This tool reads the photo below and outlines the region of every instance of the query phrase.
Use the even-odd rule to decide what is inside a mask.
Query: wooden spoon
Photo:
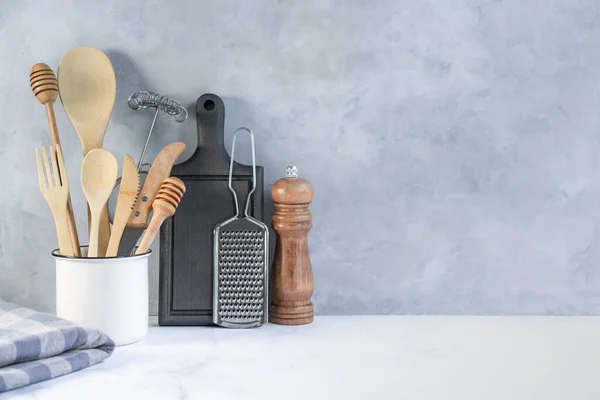
[[[145,233],[135,254],[143,254],[147,252],[154,239],[158,233],[160,227],[165,219],[173,215],[186,189],[185,184],[179,178],[171,177],[165,180],[161,186],[155,199],[152,204],[153,214],[151,221]]]
[[[88,257],[99,257],[99,229],[100,219],[102,212],[105,207],[116,182],[118,171],[118,164],[116,159],[112,153],[107,150],[101,149],[92,149],[84,158],[81,169],[81,182],[83,190],[87,200],[91,215],[91,224]]]
[[[74,48],[67,52],[60,62],[58,72],[58,81],[60,92],[60,96],[63,106],[79,137],[86,155],[91,149],[102,148],[105,132],[113,110],[116,96],[116,81],[113,67],[107,56],[99,50],[89,46],[82,46]]]
[[[81,141],[85,156],[90,150],[102,147],[104,137],[114,106],[116,94],[116,80],[113,67],[108,57],[100,50],[87,46],[74,47],[60,60],[58,72],[58,80],[60,96],[63,106]],[[99,245],[99,251],[102,256],[106,252],[110,235],[110,229],[107,209],[105,208],[102,213],[100,222]]]
[[[47,64],[41,63],[37,63],[31,68],[30,75],[30,84],[34,94],[41,104],[45,105],[51,136],[53,147],[57,149],[60,147],[60,142],[53,105],[58,96],[58,83],[55,75],[53,71]],[[73,254],[77,257],[81,257],[78,235],[70,195],[67,202],[67,219],[71,243]],[[62,176],[63,171],[59,171],[59,176]]]
[[[110,239],[106,253],[106,257],[116,257],[123,232],[131,214],[137,199],[140,185],[140,177],[134,160],[130,155],[125,154],[121,179],[113,224],[113,228],[110,237]]]

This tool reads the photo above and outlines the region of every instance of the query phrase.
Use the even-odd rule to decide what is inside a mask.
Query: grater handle
[[[244,216],[248,218],[248,210],[251,198],[252,195],[256,188],[256,170],[255,153],[254,134],[249,128],[245,127],[240,127],[234,132],[231,155],[229,172],[228,183],[229,189],[232,193],[234,197],[235,206],[236,210],[236,217],[240,216],[239,215],[239,207],[238,202],[237,195],[235,191],[232,186],[232,175],[237,134],[241,131],[245,131],[249,133],[251,141],[252,161],[253,185],[251,190],[247,196],[244,212]]]

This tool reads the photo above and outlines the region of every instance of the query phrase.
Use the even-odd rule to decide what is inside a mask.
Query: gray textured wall
[[[259,162],[266,166],[266,187],[281,176],[287,163],[295,163],[316,188],[310,242],[316,282],[315,302],[320,313],[600,314],[600,155],[600,4],[597,0],[325,1],[151,1],[129,0],[33,2],[0,0],[0,172],[0,297],[45,310],[54,309],[54,272],[49,250],[56,243],[51,215],[37,187],[33,147],[49,143],[44,111],[27,87],[30,65],[42,61],[56,68],[62,55],[76,45],[89,44],[105,51],[114,63],[118,81],[118,99],[104,144],[121,159],[125,151],[138,157],[151,114],[128,110],[125,99],[131,92],[143,88],[167,94],[193,108],[196,97],[208,91],[222,95],[227,108],[227,146],[233,129],[243,124],[256,130]],[[195,119],[191,118],[180,127],[162,119],[151,145],[150,160],[164,144],[178,139],[195,146]],[[81,146],[60,105],[56,107],[71,180],[78,181]],[[84,226],[85,205],[80,185],[72,184],[80,228]],[[154,261],[152,285],[154,311],[156,302],[156,265]]]

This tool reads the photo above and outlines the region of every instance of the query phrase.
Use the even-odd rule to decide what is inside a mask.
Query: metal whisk
[[[159,111],[162,111],[172,116],[176,122],[180,123],[186,120],[188,113],[186,109],[177,102],[153,92],[145,91],[138,91],[131,95],[128,100],[128,106],[133,110],[144,109],[154,107],[156,111],[144,146],[136,169],[140,170],[143,164],[143,160],[148,146]]]

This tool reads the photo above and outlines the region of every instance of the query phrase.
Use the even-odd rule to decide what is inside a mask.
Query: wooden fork
[[[73,256],[73,250],[67,220],[67,204],[69,196],[69,185],[63,158],[60,146],[50,146],[50,157],[52,169],[48,160],[48,156],[45,146],[41,150],[42,155],[40,158],[40,151],[36,147],[36,154],[39,186],[43,195],[50,207],[53,214],[58,238],[60,255]],[[42,157],[43,163],[45,168],[42,167]]]

